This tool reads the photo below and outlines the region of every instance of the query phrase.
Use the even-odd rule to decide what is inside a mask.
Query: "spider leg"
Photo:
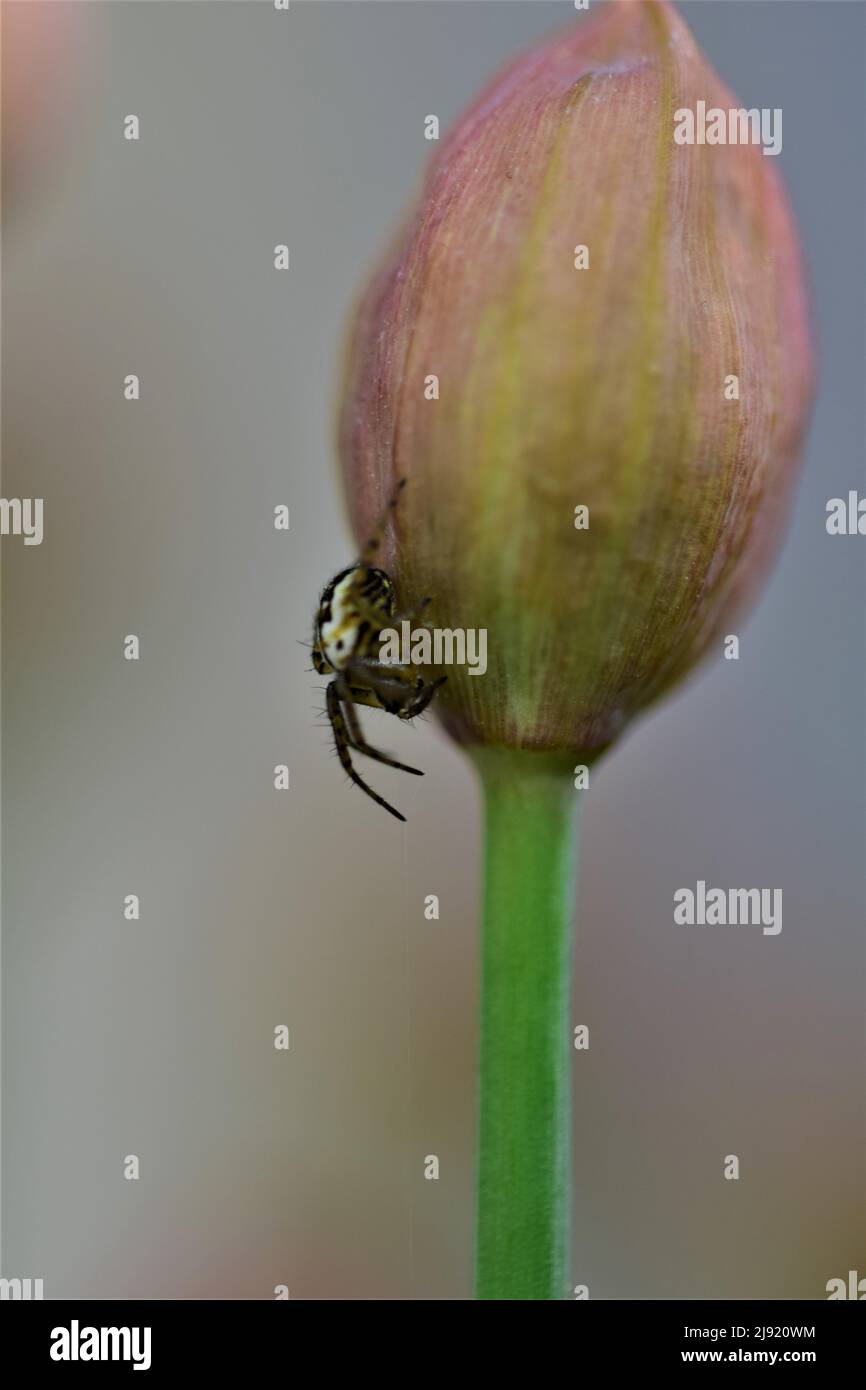
[[[378,694],[370,687],[355,686],[348,682],[348,688],[352,704],[364,706],[380,710],[384,708]]]
[[[408,717],[414,718],[423,712],[431,702],[438,688],[448,680],[447,676],[442,676],[427,684],[419,698],[411,708],[411,713]]]
[[[422,771],[401,763],[389,755],[374,748],[366,742],[358,716],[350,699],[344,697],[344,710],[350,745],[354,750],[388,766],[415,775],[424,775]]]
[[[366,566],[371,565],[380,546],[391,513],[396,507],[399,494],[407,483],[407,478],[400,478],[374,531],[361,552],[360,563]]]
[[[423,613],[432,601],[432,597],[428,595],[408,610],[394,614],[390,621],[394,627],[401,621],[412,621]]]
[[[342,708],[340,686],[338,680],[333,680],[326,689],[327,711],[333,733],[338,756],[343,768],[352,781],[357,785],[372,799],[400,821],[406,821],[404,816],[368,786],[354,768],[351,760],[350,743]]]
[[[375,658],[367,658],[358,663],[364,668],[364,677],[372,687],[377,688],[381,685],[392,689],[416,685],[419,679],[417,670],[409,666],[390,663],[384,663]]]

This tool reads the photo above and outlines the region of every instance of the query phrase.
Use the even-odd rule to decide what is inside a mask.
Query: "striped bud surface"
[[[433,157],[417,204],[358,306],[350,339],[340,417],[340,452],[353,526],[362,541],[399,477],[407,478],[384,559],[405,606],[430,594],[429,622],[441,628],[488,629],[488,668],[480,679],[454,667],[437,703],[445,725],[458,742],[594,755],[610,744],[632,716],[680,678],[714,644],[756,589],[783,528],[813,393],[810,330],[800,251],[775,160],[754,144],[677,144],[676,110],[740,105],[706,63],[678,12],[659,0],[615,4],[518,58],[485,89]],[[575,526],[578,507],[586,507],[587,526]]]

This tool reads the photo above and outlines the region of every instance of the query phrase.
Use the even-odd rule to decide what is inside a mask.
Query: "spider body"
[[[424,711],[446,677],[427,682],[421,669],[413,664],[382,663],[379,657],[381,630],[392,627],[399,619],[417,615],[429,601],[424,599],[413,614],[398,614],[395,588],[389,576],[371,563],[381,541],[389,511],[393,509],[405,479],[398,486],[379,527],[365,547],[359,560],[335,576],[322,593],[314,627],[313,662],[316,672],[333,677],[327,687],[327,712],[340,762],[352,781],[376,802],[402,822],[406,818],[367,785],[352,765],[351,749],[408,774],[423,775],[419,770],[407,766],[369,745],[364,738],[355,706],[375,707],[408,721]]]

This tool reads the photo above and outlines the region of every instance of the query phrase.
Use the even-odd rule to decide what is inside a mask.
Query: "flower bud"
[[[482,94],[443,143],[404,230],[361,300],[350,344],[340,426],[340,450],[354,530],[363,541],[400,476],[407,478],[383,560],[405,608],[430,595],[425,621],[441,629],[487,629],[487,671],[482,677],[453,665],[437,702],[445,725],[460,742],[594,755],[610,744],[631,717],[719,643],[765,570],[785,515],[810,405],[812,370],[808,316],[795,230],[773,158],[756,143],[677,143],[677,111],[739,106],[705,61],[678,13],[660,0],[635,0],[573,27],[513,62]]]

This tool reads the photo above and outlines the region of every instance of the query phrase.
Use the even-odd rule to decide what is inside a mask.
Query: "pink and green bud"
[[[680,144],[675,138],[678,110],[738,107],[671,6],[658,0],[616,4],[517,59],[487,87],[441,145],[407,224],[359,303],[350,346],[340,426],[340,449],[354,530],[361,541],[370,532],[398,477],[408,478],[384,559],[405,607],[430,594],[426,619],[439,628],[488,630],[487,674],[452,666],[437,705],[447,727],[458,741],[592,756],[608,746],[632,717],[718,645],[764,574],[786,515],[811,402],[813,369],[803,272],[793,223],[774,159],[755,144]]]

